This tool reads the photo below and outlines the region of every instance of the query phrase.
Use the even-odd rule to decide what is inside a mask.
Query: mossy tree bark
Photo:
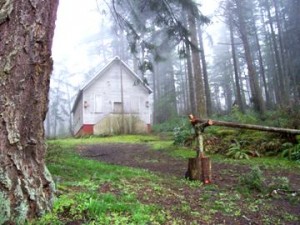
[[[0,0],[0,124],[0,225],[8,221],[13,221],[17,224],[22,224],[25,220],[42,214],[51,208],[53,199],[54,184],[45,164],[44,159],[46,148],[45,144],[43,122],[47,111],[50,74],[52,69],[51,48],[54,30],[58,0]]]

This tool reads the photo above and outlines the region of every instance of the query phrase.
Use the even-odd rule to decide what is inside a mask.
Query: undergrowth
[[[291,189],[290,182],[288,178],[286,177],[281,177],[283,176],[276,177],[272,176],[271,179],[266,182],[266,179],[263,172],[259,167],[260,166],[253,166],[249,172],[241,176],[240,175],[239,181],[241,186],[239,187],[240,191],[245,191],[245,190],[249,192],[253,191],[261,193],[266,194],[270,193],[275,190],[286,191],[290,191]]]
[[[206,128],[204,134],[204,144],[207,152],[213,154],[217,153],[234,159],[251,159],[257,157],[268,156],[283,157],[293,161],[300,162],[300,144],[291,141],[288,137],[275,133],[234,128],[212,126]],[[212,119],[235,122],[245,124],[256,124],[269,126],[297,128],[299,116],[292,114],[294,117],[289,116],[288,112],[283,110],[279,111],[269,111],[263,117],[252,111],[247,111],[247,113],[241,113],[237,107],[233,107],[231,113],[222,117],[218,116],[213,116]],[[192,127],[189,123],[187,118],[181,118],[177,122],[177,124],[172,121],[169,123],[164,123],[163,126],[167,128],[173,127],[173,139],[175,145],[188,147],[192,149],[195,148],[194,133]],[[300,134],[296,138],[300,143]]]

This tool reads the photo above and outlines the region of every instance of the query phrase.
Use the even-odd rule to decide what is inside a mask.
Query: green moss
[[[5,118],[6,118],[6,130],[8,134],[7,135],[9,142],[11,145],[16,144],[20,142],[20,135],[17,124],[19,123],[18,119],[15,114],[16,114],[16,106],[14,102],[12,100],[6,99],[5,105],[7,110],[6,109],[6,113],[2,116]],[[22,150],[22,146],[20,144],[16,146],[18,146],[19,150]]]
[[[15,219],[13,220],[17,223],[15,224],[24,224],[27,217],[28,210],[28,206],[25,202],[21,202],[19,206],[16,209],[17,215]]]
[[[6,195],[2,192],[0,190],[0,224],[4,224],[4,222],[8,221],[10,217],[11,213],[10,212],[10,204],[9,200]]]
[[[50,186],[51,190],[55,191],[55,185],[53,180],[51,174],[45,164],[44,169],[44,174],[46,179],[50,184]]]
[[[30,183],[25,181],[26,182],[25,187],[29,195],[29,198],[34,201],[36,200],[36,195],[37,197],[36,190],[36,189],[29,187],[31,186],[27,184]]]
[[[5,170],[4,172],[0,166],[0,183],[4,185],[6,189],[7,188],[9,190],[11,190],[12,185],[11,181],[8,176],[6,172],[5,174]]]
[[[4,22],[9,16],[11,13],[13,9],[13,5],[12,0],[0,0],[0,7],[1,5],[0,12],[0,24]]]
[[[55,192],[56,190],[54,181],[53,180],[51,174],[45,164],[44,169],[44,174],[46,179],[49,183],[50,189],[51,189],[51,193],[56,193]],[[52,207],[54,202],[55,198],[54,194],[52,194],[51,198],[49,199],[50,203],[50,207]]]
[[[7,74],[2,71],[0,71],[0,84],[4,86],[6,83],[5,83],[7,76]],[[1,114],[0,114],[1,116],[3,115]]]

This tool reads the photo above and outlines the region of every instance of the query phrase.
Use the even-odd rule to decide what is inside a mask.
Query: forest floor
[[[299,170],[282,169],[265,166],[261,166],[263,181],[263,190],[255,190],[255,183],[252,190],[243,186],[240,181],[241,177],[248,176],[251,172],[251,165],[239,163],[230,163],[212,158],[212,184],[204,185],[200,182],[187,181],[184,177],[187,167],[187,159],[170,155],[168,151],[161,150],[154,150],[145,144],[119,143],[107,144],[103,144],[81,145],[77,147],[77,151],[82,157],[112,164],[149,170],[163,179],[159,183],[154,185],[147,177],[144,178],[140,176],[129,180],[127,184],[133,188],[138,200],[144,204],[151,205],[159,205],[170,219],[166,219],[164,224],[187,224],[300,224],[300,174]],[[117,196],[122,193],[121,189],[108,181],[102,184],[99,188],[100,193],[111,193]],[[289,188],[285,189],[286,180],[289,184]],[[178,218],[177,223],[175,218]]]

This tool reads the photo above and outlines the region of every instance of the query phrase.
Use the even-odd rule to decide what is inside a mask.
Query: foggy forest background
[[[46,135],[50,137],[67,136],[72,134],[72,126],[71,107],[78,91],[83,84],[89,80],[106,64],[117,55],[132,68],[153,90],[153,124],[160,124],[191,113],[207,118],[230,115],[233,110],[237,110],[242,114],[254,115],[262,120],[278,116],[284,116],[297,117],[299,110],[300,88],[300,4],[298,0],[226,0],[218,2],[218,6],[213,16],[202,14],[201,0],[197,9],[190,6],[186,0],[188,6],[181,8],[176,3],[168,5],[169,9],[164,9],[158,1],[98,1],[95,10],[99,15],[99,32],[84,40],[84,44],[88,46],[90,56],[99,59],[96,65],[82,73],[73,73],[61,62],[55,62],[54,70],[51,79],[50,101],[48,113],[45,123]],[[207,30],[213,26],[216,17],[219,23],[217,32],[220,37],[217,43]],[[272,125],[279,126],[292,126],[297,129],[299,124],[285,124],[276,119]],[[78,79],[82,82],[73,82]]]

